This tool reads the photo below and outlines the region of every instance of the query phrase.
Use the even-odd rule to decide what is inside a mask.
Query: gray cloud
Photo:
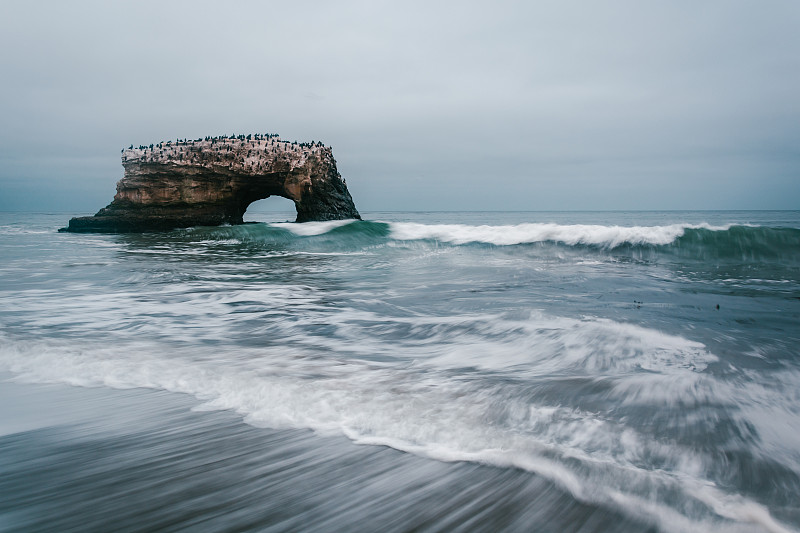
[[[122,171],[118,159],[121,147],[173,138],[240,132],[277,132],[288,138],[330,143],[360,209],[596,209],[797,208],[800,204],[800,45],[800,5],[795,2],[616,2],[509,2],[442,4],[419,2],[254,2],[4,3],[0,20],[0,64],[4,80],[0,87],[0,209],[95,210],[107,202]]]

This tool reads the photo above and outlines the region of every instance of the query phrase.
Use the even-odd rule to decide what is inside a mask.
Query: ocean
[[[294,213],[255,213],[241,226],[200,227],[145,234],[58,234],[73,214],[0,213],[0,531],[327,531],[760,532],[800,531],[800,212],[669,212],[366,212],[363,220],[293,224]]]

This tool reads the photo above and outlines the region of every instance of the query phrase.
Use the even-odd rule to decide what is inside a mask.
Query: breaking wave
[[[533,245],[591,249],[617,253],[639,250],[705,259],[717,257],[750,260],[786,260],[800,263],[800,229],[737,225],[714,226],[707,224],[676,224],[657,226],[564,225],[551,223],[533,223],[505,225],[426,224],[406,222],[389,222],[348,220],[310,223],[251,224],[221,228],[193,228],[187,231],[219,240],[227,239],[254,244],[312,245],[323,243],[349,249],[393,242],[427,242],[450,246],[483,245],[508,247]]]

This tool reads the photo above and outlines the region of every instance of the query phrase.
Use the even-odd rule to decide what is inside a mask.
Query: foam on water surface
[[[636,429],[584,408],[540,402],[533,387],[506,380],[585,376],[596,383],[609,378],[615,383],[609,391],[623,402],[637,402],[629,392],[645,376],[652,376],[645,389],[652,395],[661,392],[676,401],[730,402],[728,388],[696,380],[707,363],[717,361],[701,344],[643,328],[596,319],[574,320],[537,315],[524,322],[489,316],[472,317],[476,324],[489,324],[473,338],[460,338],[447,331],[454,321],[429,317],[398,321],[412,327],[442,326],[429,351],[418,346],[382,346],[365,342],[356,349],[374,354],[382,350],[403,364],[380,363],[342,353],[342,346],[330,345],[334,358],[314,356],[300,344],[254,349],[238,348],[235,355],[194,347],[162,352],[158,343],[128,342],[113,348],[88,343],[77,349],[68,343],[1,341],[0,369],[13,372],[21,381],[66,383],[79,386],[142,387],[191,394],[204,402],[198,408],[236,410],[249,424],[277,428],[309,428],[324,434],[342,434],[360,444],[384,445],[443,461],[470,461],[527,470],[546,477],[582,501],[617,506],[671,492],[705,507],[710,527],[714,517],[750,522],[758,517],[767,530],[776,531],[767,510],[741,496],[699,490],[711,482],[704,477],[710,458],[676,442],[655,440]],[[650,517],[670,531],[669,515],[675,511],[659,503]],[[337,327],[346,328],[376,317],[344,314]],[[730,501],[739,501],[756,510],[746,516],[718,509],[739,508]],[[474,380],[478,376],[464,367],[476,367],[488,376],[495,374],[506,378]],[[692,398],[697,392],[674,389],[677,382],[702,389],[701,399]],[[495,338],[479,343],[477,337]],[[353,330],[343,337],[353,339]]]

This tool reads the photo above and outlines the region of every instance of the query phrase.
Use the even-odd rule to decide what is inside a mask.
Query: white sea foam
[[[529,319],[511,320],[489,315],[474,316],[467,330],[484,325],[473,337],[456,334],[462,318],[411,317],[393,318],[404,327],[428,331],[430,343],[389,347],[379,339],[369,344],[362,325],[388,318],[353,310],[326,317],[326,324],[338,329],[341,338],[318,337],[304,343],[303,328],[317,321],[314,294],[309,288],[294,287],[292,291],[271,293],[268,298],[258,290],[222,295],[211,292],[200,307],[195,300],[187,309],[158,306],[162,314],[209,306],[213,316],[230,304],[257,306],[296,299],[309,313],[294,313],[301,323],[283,324],[280,334],[293,342],[257,348],[238,347],[235,354],[193,344],[174,344],[168,354],[160,343],[120,338],[119,346],[93,344],[83,335],[80,347],[65,341],[30,342],[0,336],[0,370],[12,371],[23,381],[67,383],[80,386],[145,387],[191,394],[204,402],[199,409],[231,409],[241,414],[248,423],[260,426],[310,428],[319,432],[342,434],[359,443],[384,445],[444,461],[470,461],[525,469],[545,477],[583,501],[615,506],[659,524],[663,530],[718,529],[744,522],[760,524],[766,531],[782,531],[766,509],[737,495],[702,490],[704,466],[708,460],[702,453],[673,443],[658,441],[592,411],[549,403],[499,384],[473,382],[456,370],[470,364],[492,372],[505,371],[577,376],[624,376],[642,365],[653,375],[688,379],[715,358],[701,344],[641,327],[590,318],[579,320],[533,314]],[[709,509],[706,518],[688,517],[664,503],[639,504],[653,494],[680,493]],[[416,363],[403,367],[368,360],[368,352],[379,353],[388,349],[408,350],[407,359],[417,350]],[[365,344],[348,350],[364,350],[364,359],[336,355],[352,334]],[[89,302],[83,298],[78,307],[107,304],[100,299]],[[314,344],[329,354],[318,358],[309,348]],[[655,379],[649,386],[656,389],[662,384]]]
[[[355,219],[349,219],[345,220],[338,220],[319,222],[291,223],[271,223],[270,226],[286,229],[299,236],[307,236],[320,235],[328,232],[336,228],[355,222]]]
[[[44,229],[40,228],[36,228],[20,225],[0,225],[0,235],[23,235],[50,234],[54,231],[49,228]]]
[[[510,245],[545,242],[555,242],[570,245],[591,245],[612,248],[623,244],[642,245],[663,245],[671,243],[683,235],[687,229],[727,230],[730,226],[721,226],[676,224],[663,226],[639,226],[563,225],[548,223],[533,223],[513,225],[493,226],[486,225],[476,226],[457,224],[445,224],[433,225],[414,223],[394,222],[390,224],[392,238],[400,240],[431,239],[455,244],[480,243],[499,245]]]

